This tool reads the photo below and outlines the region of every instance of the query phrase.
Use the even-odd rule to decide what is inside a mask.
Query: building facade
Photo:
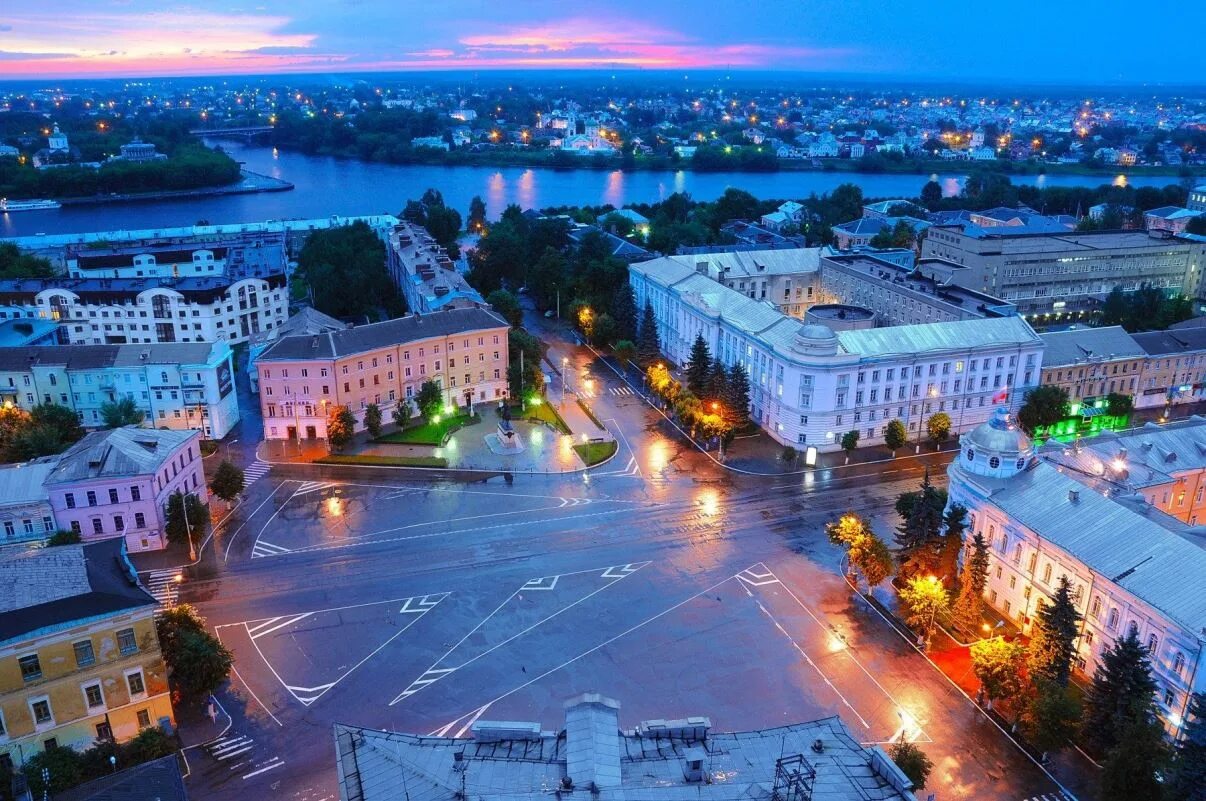
[[[1206,245],[1179,238],[1152,235],[1138,231],[1043,233],[1028,233],[1028,227],[1004,225],[984,227],[962,222],[951,225],[936,225],[929,229],[923,244],[921,270],[926,271],[926,260],[935,260],[937,269],[950,269],[960,285],[999,297],[1016,305],[1028,317],[1043,319],[1085,315],[1096,310],[1109,292],[1119,285],[1125,291],[1133,291],[1149,283],[1171,294],[1197,295],[1200,290]]]
[[[1070,402],[1084,408],[1093,408],[1096,402],[1113,393],[1134,397],[1140,392],[1141,376],[1146,364],[1146,352],[1120,325],[1111,327],[1079,329],[1039,334],[1045,345],[1041,383],[1045,385],[1055,385],[1067,391]]]
[[[137,240],[100,247],[96,243],[66,246],[64,256],[67,276],[73,278],[135,278],[154,277],[168,279],[187,277],[225,276],[232,278],[260,277],[289,272],[284,233],[279,230],[227,238],[207,238],[202,242],[191,241],[161,243],[153,240]]]
[[[1199,402],[1206,398],[1206,328],[1185,328],[1177,330],[1156,331],[1133,334],[1133,338],[1146,354],[1140,388],[1135,397],[1136,408],[1168,407]]]
[[[281,337],[257,356],[264,439],[326,439],[327,416],[334,407],[348,407],[356,417],[356,430],[362,430],[364,411],[369,404],[377,404],[387,422],[398,404],[405,404],[411,416],[418,413],[412,400],[427,380],[439,385],[448,404],[458,406],[497,401],[507,397],[508,340],[509,324],[486,306],[448,309],[430,314],[414,314],[388,321],[321,334]]]
[[[41,751],[57,747],[87,749],[99,738],[126,742],[145,728],[174,723],[164,665],[152,615],[157,603],[140,585],[120,540],[45,549],[0,551],[0,585],[19,589],[0,598],[0,759],[16,769]]]
[[[27,409],[42,403],[55,403],[75,410],[84,427],[103,426],[102,406],[126,397],[144,412],[146,425],[161,428],[198,430],[213,438],[223,438],[240,419],[234,383],[233,352],[225,341],[212,342],[136,345],[76,345],[22,348],[0,348],[0,401]]]
[[[57,527],[79,533],[85,543],[110,539],[122,539],[129,551],[157,550],[166,547],[165,510],[169,496],[177,492],[196,495],[204,504],[209,499],[200,452],[200,437],[196,432],[126,427],[92,432],[65,451],[44,482]]]
[[[984,425],[962,439],[960,456],[949,466],[949,503],[965,506],[970,517],[966,537],[982,534],[991,554],[985,601],[1028,633],[1039,604],[1049,602],[1061,578],[1068,578],[1075,606],[1083,618],[1076,642],[1076,669],[1090,677],[1110,644],[1132,631],[1149,650],[1160,715],[1170,736],[1178,736],[1184,724],[1191,694],[1206,689],[1206,670],[1200,670],[1206,629],[1206,598],[1200,590],[1202,576],[1206,574],[1206,553],[1199,539],[1182,522],[1136,494],[1127,481],[1132,472],[1147,477],[1143,461],[1206,450],[1206,431],[1198,422],[1181,431],[1175,450],[1155,450],[1170,445],[1156,432],[1142,431],[1124,439],[1102,434],[1091,447],[1068,449],[1058,442],[1039,455],[1003,408]],[[1153,497],[1176,499],[1176,494],[1156,485]],[[1149,455],[1135,458],[1146,443]]]
[[[424,314],[447,308],[461,308],[485,303],[481,296],[457,270],[454,262],[425,229],[407,221],[399,221],[390,231],[387,242],[387,269],[404,296],[410,311]]]
[[[648,302],[657,320],[661,351],[674,363],[685,364],[696,336],[702,336],[715,356],[726,365],[740,364],[751,378],[751,418],[781,444],[837,450],[844,433],[858,430],[861,444],[881,443],[888,421],[901,418],[913,439],[924,435],[927,419],[939,412],[950,415],[953,433],[970,430],[988,418],[995,402],[1019,402],[1026,389],[1038,384],[1042,361],[1042,342],[1025,321],[1016,316],[835,332],[824,325],[803,325],[771,306],[720,284],[678,259],[665,258],[630,266],[630,279],[639,309]]]
[[[57,530],[44,482],[57,465],[60,458],[56,455],[38,458],[28,462],[0,466],[0,545],[45,540]]]

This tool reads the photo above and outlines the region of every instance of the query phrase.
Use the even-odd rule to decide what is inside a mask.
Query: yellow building
[[[165,667],[154,626],[155,599],[139,585],[120,537],[90,544],[0,552],[0,758],[18,767],[40,750],[57,746],[87,749],[96,739],[111,736],[120,742],[134,737],[142,728],[174,723]]]

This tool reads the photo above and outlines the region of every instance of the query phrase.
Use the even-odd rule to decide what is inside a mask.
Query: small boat
[[[57,209],[62,206],[58,201],[50,200],[9,200],[6,198],[0,198],[0,213],[43,210]]]

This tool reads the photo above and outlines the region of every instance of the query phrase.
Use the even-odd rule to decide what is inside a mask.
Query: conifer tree
[[[1072,597],[1070,582],[1066,576],[1061,576],[1051,603],[1040,603],[1031,632],[1028,661],[1028,670],[1032,678],[1050,681],[1062,687],[1066,687],[1070,679],[1072,663],[1076,652],[1075,642],[1082,617],[1076,610]]]

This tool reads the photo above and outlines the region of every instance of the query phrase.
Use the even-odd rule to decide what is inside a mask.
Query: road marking
[[[736,576],[739,580],[753,587],[759,587],[782,582],[762,564],[764,572],[760,573],[755,571],[755,566],[743,571]]]
[[[248,742],[237,748],[224,752],[220,755],[215,755],[215,758],[220,761],[223,761],[248,752],[254,748],[254,743]]]
[[[150,572],[147,579],[143,583],[145,588],[159,603],[161,607],[169,607],[175,605],[179,592],[179,584],[183,574],[178,570],[173,569],[169,570],[158,570]]]
[[[248,628],[248,634],[252,640],[258,639],[260,637],[300,621],[309,616],[310,613],[305,613],[288,618],[279,623],[272,621],[268,627],[263,626],[257,627],[257,631],[253,634]],[[275,619],[280,621],[280,618]]]
[[[607,583],[570,604],[559,609],[486,650],[452,668],[439,668],[440,664],[471,636],[481,628],[513,599],[526,589],[552,589],[552,587],[539,586],[532,588],[528,586],[534,582],[555,582],[562,576],[576,575],[598,572],[597,568],[530,580],[508,596],[491,612],[433,663],[431,667],[390,702],[389,707],[394,705],[450,674],[484,657],[589,599],[649,564],[645,561],[618,566],[609,566],[599,573],[599,579],[609,579]]]
[[[470,731],[473,724],[477,722],[480,717],[486,712],[490,705],[491,704],[485,704],[477,710],[469,720],[465,724],[454,736],[457,738],[462,738]]]
[[[560,576],[554,576],[536,579],[532,579],[521,588],[521,591],[545,591],[554,589]]]
[[[248,520],[253,519],[260,509],[270,501],[275,498],[277,493],[289,481],[283,481],[253,510],[251,515]],[[235,531],[230,537],[223,555],[224,563],[228,560],[230,550],[234,543],[238,535],[246,525],[247,521],[246,519]],[[287,498],[285,504],[289,503]],[[266,530],[267,524],[264,525]],[[269,521],[270,524],[272,518]]]
[[[326,489],[337,485],[332,482],[303,482],[294,495],[301,495],[308,494]]]
[[[621,396],[635,396],[636,394],[632,389],[626,386],[621,387],[610,387],[609,392],[614,395]]]
[[[258,538],[252,550],[252,558],[260,558],[282,554],[289,553],[290,549],[267,542]]]
[[[283,767],[285,763],[277,757],[274,756],[260,767],[256,770],[242,776],[243,781],[279,767]]]
[[[249,486],[270,471],[271,465],[258,459],[244,470],[244,487]]]

